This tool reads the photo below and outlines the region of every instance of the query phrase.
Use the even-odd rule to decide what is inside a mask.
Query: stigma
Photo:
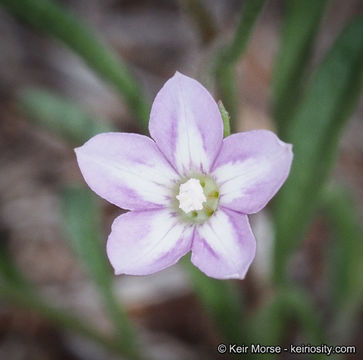
[[[180,185],[179,193],[176,197],[179,202],[179,208],[183,210],[186,214],[192,211],[198,211],[203,209],[203,205],[207,200],[202,187],[199,179],[192,178]]]

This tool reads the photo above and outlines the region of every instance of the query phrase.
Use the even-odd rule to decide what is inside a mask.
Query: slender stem
[[[236,31],[232,40],[222,51],[220,55],[221,57],[221,61],[225,64],[232,64],[238,61],[243,54],[246,48],[254,27],[257,19],[262,9],[265,4],[266,0],[246,0],[243,6],[240,16]]]
[[[322,199],[322,208],[325,216],[332,230],[332,247],[326,258],[330,275],[331,289],[331,295],[330,299],[332,304],[334,313],[336,314],[333,326],[335,338],[334,341],[341,343],[349,341],[359,326],[359,315],[363,298],[363,286],[362,279],[363,267],[362,256],[363,252],[362,229],[361,221],[357,213],[356,205],[352,196],[346,189],[335,184],[331,184],[324,191]]]
[[[285,1],[286,7],[286,14],[284,15],[282,31],[279,49],[274,67],[271,87],[273,116],[280,136],[284,139],[287,135],[290,120],[298,104],[304,83],[307,67],[318,29],[326,7],[329,1],[327,0],[291,0]]]
[[[113,291],[113,278],[111,274],[110,267],[106,259],[101,241],[102,228],[99,219],[99,215],[100,211],[97,200],[89,190],[83,187],[75,186],[69,186],[63,190],[61,198],[63,219],[68,238],[73,249],[97,286],[105,308],[115,328],[119,344],[130,357],[134,359],[139,359],[139,349],[136,343],[135,331],[127,316],[126,312],[118,301]],[[87,219],[87,221],[81,221],[81,219]]]
[[[244,53],[251,35],[257,19],[266,1],[267,0],[246,0],[242,9],[238,24],[232,40],[228,45],[221,49],[219,53],[217,54],[214,69],[214,74],[216,78],[218,92],[221,99],[222,100],[231,116],[232,122],[232,131],[235,131],[235,124],[238,114],[238,88],[236,80],[235,65],[240,58]]]

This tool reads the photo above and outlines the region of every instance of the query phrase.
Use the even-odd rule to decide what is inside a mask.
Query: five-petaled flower
[[[179,259],[191,250],[191,262],[208,276],[221,279],[244,277],[255,255],[256,243],[246,215],[260,211],[275,194],[287,178],[293,157],[291,145],[281,141],[270,131],[258,130],[234,134],[223,139],[223,123],[218,106],[208,92],[200,83],[177,72],[163,87],[155,98],[150,115],[149,130],[152,138],[132,133],[106,133],[97,135],[75,150],[80,168],[85,180],[92,190],[105,199],[123,209],[131,210],[115,219],[107,244],[107,254],[116,274],[144,275],[153,273],[175,264]]]

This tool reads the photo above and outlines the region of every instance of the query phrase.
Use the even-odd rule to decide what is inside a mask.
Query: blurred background
[[[268,345],[310,344],[353,345],[357,354],[333,354],[332,359],[362,359],[363,307],[363,250],[362,233],[363,199],[363,104],[360,92],[363,76],[363,3],[359,0],[338,1],[254,0],[102,0],[0,0],[0,359],[15,360],[149,359],[164,360],[223,359],[230,356],[217,353],[218,343],[246,345],[260,343]],[[150,104],[162,84],[178,70],[201,81],[217,100],[221,99],[231,117],[231,127],[234,132],[260,128],[273,130],[284,140],[294,144],[295,160],[289,180],[269,207],[250,219],[258,244],[257,256],[244,281],[219,281],[207,278],[189,265],[189,256],[174,267],[148,277],[113,276],[105,255],[105,243],[112,221],[122,210],[92,195],[86,188],[75,160],[73,149],[98,132],[111,131],[146,132]],[[261,358],[296,359],[325,358],[320,355],[296,355],[284,353]],[[260,358],[254,354],[242,354],[238,358]]]

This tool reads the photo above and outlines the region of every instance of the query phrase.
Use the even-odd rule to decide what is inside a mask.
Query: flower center
[[[191,178],[186,182],[180,185],[179,193],[176,197],[179,201],[179,208],[183,210],[185,213],[189,213],[190,211],[201,210],[203,209],[203,203],[206,202],[206,198],[203,189],[199,180],[194,178]]]
[[[219,191],[217,186],[213,179],[205,175],[196,175],[185,180],[178,186],[179,193],[175,197],[176,200],[173,206],[184,221],[196,223],[202,223],[212,216],[217,208],[219,200]]]

